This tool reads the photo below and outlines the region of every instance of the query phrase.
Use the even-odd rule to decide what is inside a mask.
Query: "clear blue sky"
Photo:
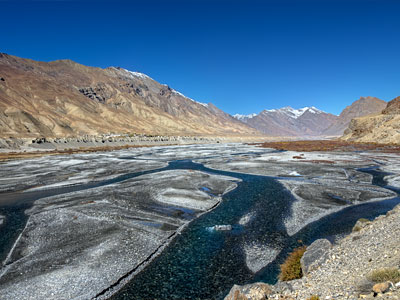
[[[313,105],[323,110],[336,114],[361,96],[375,96],[389,101],[400,94],[400,1],[378,0],[316,0],[236,1],[232,0],[140,1],[80,1],[0,0],[0,51],[19,56],[44,61],[68,58],[86,65],[103,67],[118,66],[134,71],[140,71],[198,101],[213,103],[230,114],[239,113],[246,114],[267,109],[291,106],[296,108]]]

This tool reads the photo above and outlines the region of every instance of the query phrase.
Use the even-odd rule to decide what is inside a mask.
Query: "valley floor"
[[[165,247],[204,213],[217,210],[228,201],[236,208],[234,217],[216,219],[210,225],[229,224],[241,230],[201,237],[215,239],[217,245],[232,239],[231,249],[212,250],[209,255],[213,260],[215,255],[225,256],[231,250],[235,253],[245,278],[250,278],[284,255],[288,245],[303,235],[311,237],[313,222],[328,222],[326,218],[342,210],[370,203],[390,201],[379,209],[388,209],[396,201],[397,193],[377,184],[374,176],[362,170],[379,170],[384,173],[386,181],[393,186],[400,186],[400,161],[397,154],[373,152],[321,152],[277,151],[273,149],[241,144],[219,144],[131,148],[116,151],[47,156],[2,162],[0,170],[0,256],[4,263],[0,271],[0,299],[85,299],[108,297],[119,289],[154,260]],[[252,182],[265,184],[265,191],[259,191],[254,195],[258,200],[252,203],[248,193],[240,198],[233,191],[250,191]],[[222,282],[214,282],[220,297],[234,279],[230,269]],[[277,226],[273,241],[268,233],[257,229]],[[122,295],[118,299],[133,299],[134,295],[128,293],[128,298]],[[189,294],[199,289],[194,286]],[[182,287],[172,286],[177,291]],[[209,260],[204,266],[213,264]],[[207,232],[205,226],[200,232]],[[269,222],[266,217],[274,217]],[[163,298],[170,298],[166,293]]]

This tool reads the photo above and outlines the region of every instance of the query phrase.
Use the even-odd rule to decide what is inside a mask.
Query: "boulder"
[[[259,283],[250,284],[242,286],[236,285],[233,286],[229,293],[224,299],[225,300],[261,300],[268,299],[268,295],[272,294],[273,293],[272,286],[269,285],[264,283],[259,282]]]
[[[307,248],[301,259],[301,266],[303,274],[306,275],[313,270],[317,268],[326,260],[328,256],[327,254],[329,250],[330,250],[332,246],[330,242],[326,239],[318,239],[309,246]]]
[[[362,218],[358,220],[357,221],[352,230],[352,232],[357,232],[361,230],[362,228],[366,227],[371,224],[371,221],[370,221],[366,219]]]
[[[390,287],[389,283],[388,282],[384,282],[382,283],[378,283],[374,285],[372,289],[374,293],[380,294],[378,293],[384,293],[388,291]]]

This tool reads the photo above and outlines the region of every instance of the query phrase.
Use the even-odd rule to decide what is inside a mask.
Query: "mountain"
[[[328,128],[323,132],[323,135],[330,136],[341,136],[346,128],[349,126],[351,120],[354,118],[380,113],[386,106],[387,103],[384,101],[375,97],[371,97],[362,97],[345,108],[341,113],[336,121]]]
[[[314,136],[320,136],[324,130],[325,130],[335,122],[337,118],[337,116],[324,112],[314,107],[306,107],[299,109],[294,109],[290,107],[285,107],[280,109],[264,110],[258,114],[244,115],[234,115],[235,118],[266,134],[274,136],[297,136],[301,137]]]
[[[382,111],[382,114],[387,115],[399,115],[400,113],[400,96],[399,96],[388,102],[386,106]]]
[[[138,133],[162,135],[203,135],[226,136],[251,135],[260,134],[256,130],[244,124],[211,104],[200,103],[185,96],[168,86],[161,84],[144,74],[114,67],[104,69],[85,66],[69,60],[59,60],[47,63],[17,57],[0,52],[0,137],[59,137],[83,135],[95,135],[105,133]]]
[[[250,118],[252,118],[258,114],[253,113],[253,114],[244,115],[238,114],[233,115],[233,117],[241,121],[245,121]]]
[[[400,96],[390,101],[380,114],[358,118],[352,120],[342,139],[351,141],[360,142],[390,143],[400,144]]]

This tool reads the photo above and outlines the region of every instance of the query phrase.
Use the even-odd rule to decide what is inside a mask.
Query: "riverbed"
[[[386,187],[385,177],[396,187],[397,154],[363,153],[307,153],[285,152],[239,144],[217,144],[129,149],[109,152],[46,157],[1,163],[0,188],[0,254],[4,263],[0,273],[0,299],[58,299],[89,299],[93,298],[132,299],[222,299],[234,283],[241,284],[257,280],[273,283],[276,279],[279,264],[290,250],[301,244],[308,244],[321,236],[333,240],[349,231],[359,217],[372,218],[389,210],[399,202],[396,188]],[[232,225],[232,230],[216,231],[214,225]]]

